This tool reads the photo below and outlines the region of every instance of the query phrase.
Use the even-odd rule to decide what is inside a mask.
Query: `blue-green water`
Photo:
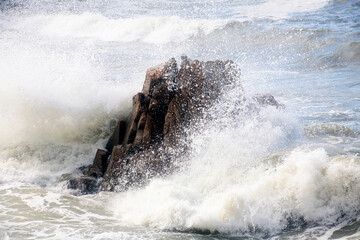
[[[356,0],[340,1],[319,0],[209,1],[123,1],[107,0],[21,1],[9,0],[0,3],[0,238],[7,239],[285,239],[359,239],[360,173],[360,3]],[[240,85],[235,86],[209,111],[216,117],[213,122],[192,130],[190,146],[193,152],[186,163],[183,171],[163,179],[155,179],[145,188],[123,193],[102,193],[75,197],[59,179],[62,174],[74,172],[76,168],[91,163],[96,149],[104,147],[115,121],[129,112],[132,95],[141,90],[146,69],[174,57],[179,61],[182,53],[199,60],[232,59],[241,69]],[[257,93],[271,93],[286,108],[280,109],[269,107],[251,111],[245,103],[238,107],[238,97],[244,95],[248,98]]]

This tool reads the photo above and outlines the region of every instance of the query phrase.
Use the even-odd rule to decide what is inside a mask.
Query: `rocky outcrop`
[[[185,129],[189,127],[201,116],[203,111],[221,95],[224,86],[231,85],[238,73],[236,66],[230,61],[215,61],[201,62],[197,60],[192,61],[184,55],[179,69],[174,58],[163,64],[151,68],[147,71],[142,91],[134,96],[132,110],[126,122],[120,121],[107,146],[108,151],[112,152],[110,160],[101,185],[101,190],[110,191],[122,191],[134,186],[140,186],[153,177],[171,173],[175,168],[174,161],[186,152],[185,145],[180,142],[185,133]]]
[[[155,66],[147,70],[143,89],[133,97],[133,103],[131,112],[126,120],[120,120],[106,145],[106,150],[98,150],[93,163],[84,170],[85,176],[77,179],[70,179],[68,187],[74,189],[79,188],[81,193],[86,192],[92,193],[99,189],[103,191],[124,191],[132,187],[139,187],[148,182],[151,178],[172,173],[175,169],[179,160],[186,156],[188,151],[186,141],[186,132],[204,116],[204,112],[234,83],[239,74],[237,66],[231,61],[211,61],[203,62],[196,60],[192,61],[183,55],[179,69],[175,58],[170,59],[166,63]],[[270,93],[263,95],[257,95],[253,97],[254,101],[261,105],[272,105],[277,107],[281,106]]]
[[[184,138],[187,129],[200,118],[204,110],[221,95],[225,86],[231,85],[238,73],[237,67],[230,61],[215,61],[201,62],[197,60],[193,61],[183,55],[180,69],[174,57],[165,63],[148,69],[142,91],[134,95],[132,110],[127,119],[119,121],[114,132],[106,145],[106,150],[98,150],[94,159],[93,164],[83,169],[84,176],[79,178],[71,178],[68,182],[68,188],[77,189],[82,193],[91,193],[96,192],[98,188],[105,191],[123,191],[131,187],[141,186],[154,176],[161,176],[173,172],[176,167],[174,163],[186,154],[186,145],[179,141]]]

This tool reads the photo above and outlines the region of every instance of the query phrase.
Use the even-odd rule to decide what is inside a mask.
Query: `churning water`
[[[0,239],[260,239],[264,238],[281,239],[360,239],[360,2],[356,0],[264,0],[214,1],[134,0],[64,0],[55,2],[46,0],[7,0],[0,3]],[[78,167],[91,163],[97,148],[103,148],[117,119],[126,116],[130,109],[132,96],[141,89],[146,69],[174,57],[178,59],[184,53],[194,60],[232,59],[241,67],[241,79],[209,112],[215,120],[201,124],[193,129],[188,143],[194,151],[179,172],[166,178],[154,179],[147,187],[122,193],[101,192],[93,195],[75,196],[58,181],[62,174],[74,172]],[[246,101],[238,101],[243,95],[249,99],[256,93],[272,93],[286,108],[260,107]]]

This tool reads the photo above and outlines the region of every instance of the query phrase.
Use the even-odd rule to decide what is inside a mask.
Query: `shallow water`
[[[10,1],[0,2],[0,239],[304,239],[358,239],[360,222],[360,157],[360,4],[357,0],[337,1],[320,0],[304,1],[265,0],[261,1],[127,1],[67,0],[55,3],[47,0]],[[202,60],[233,59],[241,69],[241,76],[236,85],[214,106],[207,111],[217,120],[203,123],[193,129],[188,144],[193,150],[181,171],[167,178],[153,180],[147,187],[123,193],[102,193],[76,197],[59,182],[60,176],[92,162],[96,149],[104,146],[117,119],[126,116],[130,109],[132,96],[141,89],[146,69],[173,57],[180,61],[180,56],[185,53],[189,58]],[[241,95],[249,97],[258,93],[271,93],[281,103],[285,105],[285,109],[250,107],[251,102],[237,103]]]

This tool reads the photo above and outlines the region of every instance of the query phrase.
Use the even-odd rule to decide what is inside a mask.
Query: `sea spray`
[[[80,47],[72,50],[64,49],[53,51],[53,46],[39,47],[32,38],[25,42],[16,40],[7,42],[8,48],[3,48],[0,54],[0,112],[0,162],[1,182],[10,182],[15,181],[37,183],[46,186],[54,184],[61,174],[72,173],[75,169],[91,162],[93,153],[97,148],[101,148],[109,136],[116,120],[127,113],[130,106],[132,89],[127,83],[109,82],[103,78],[104,70],[92,57],[93,53],[86,48]]]

